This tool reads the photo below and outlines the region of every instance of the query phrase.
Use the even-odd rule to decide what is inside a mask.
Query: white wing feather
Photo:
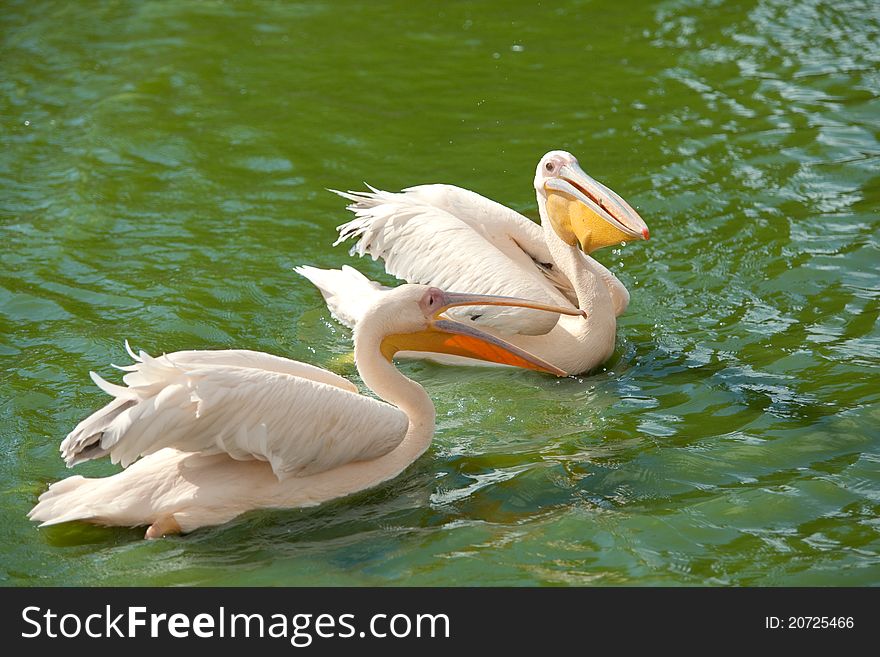
[[[355,219],[339,227],[340,236],[336,244],[351,238],[358,238],[351,252],[383,259],[387,272],[408,282],[434,285],[454,291],[522,297],[549,304],[571,305],[564,295],[549,281],[536,262],[553,265],[539,226],[513,211],[467,190],[447,185],[427,185],[411,188],[397,194],[375,190],[364,193],[337,193],[355,202],[348,207],[357,215]],[[466,318],[509,334],[516,333],[537,335],[549,332],[559,319],[556,315],[520,308],[494,307],[475,307],[450,311],[450,315]]]
[[[354,202],[349,207],[359,218],[340,227],[340,236],[336,244],[352,236],[350,227],[357,229],[356,222],[369,217],[370,209],[380,205],[409,206],[414,209],[432,207],[444,211],[465,223],[528,273],[538,272],[573,306],[577,306],[577,296],[567,276],[555,266],[540,226],[518,212],[469,190],[446,184],[432,184],[411,187],[398,194],[370,188],[372,192],[335,192]],[[626,287],[605,267],[589,255],[580,254],[599,270],[612,298],[617,317],[626,310],[630,298]],[[526,254],[531,263],[521,257]],[[478,261],[471,263],[471,267],[478,265]],[[514,317],[519,313],[524,311],[513,311]],[[459,291],[482,291],[463,289]],[[547,298],[546,303],[555,303]]]
[[[259,459],[269,462],[278,479],[294,475],[304,476],[331,469],[348,462],[367,460],[387,454],[401,442],[409,424],[405,414],[396,407],[356,393],[356,388],[344,378],[311,365],[257,352],[239,350],[231,351],[182,351],[154,358],[141,351],[136,357],[139,362],[127,367],[124,380],[128,387],[111,384],[92,373],[96,384],[116,399],[80,423],[62,442],[61,451],[69,466],[109,454],[112,461],[126,467],[138,458],[167,447],[208,454],[225,452],[237,460]]]
[[[337,320],[351,328],[355,326],[372,306],[390,289],[371,280],[352,267],[344,265],[338,270],[326,270],[308,266],[297,266],[293,270],[306,278],[318,288],[324,298],[331,313]]]

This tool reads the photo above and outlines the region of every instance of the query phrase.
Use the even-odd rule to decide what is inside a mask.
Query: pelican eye
[[[431,290],[427,296],[426,303],[427,307],[430,309],[437,307],[441,300],[441,294],[435,290]]]

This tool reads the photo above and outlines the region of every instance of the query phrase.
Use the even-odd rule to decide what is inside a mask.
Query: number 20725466
[[[793,616],[787,617],[765,616],[765,629],[852,629],[854,626],[854,618],[850,616]]]

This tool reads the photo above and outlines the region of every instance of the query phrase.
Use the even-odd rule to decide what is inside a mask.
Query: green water
[[[3,245],[0,272],[0,555],[0,582],[10,585],[65,584],[513,584],[880,585],[880,428],[878,230],[880,226],[880,10],[874,2],[759,0],[748,2],[559,2],[511,3],[5,2],[0,15],[0,225]],[[438,406],[438,431],[432,450],[388,485],[314,509],[251,513],[221,527],[153,543],[140,540],[143,530],[102,529],[76,524],[39,531],[24,515],[49,483],[67,475],[56,446],[78,420],[108,400],[87,378],[90,368],[113,378],[109,362],[126,363],[123,339],[151,352],[243,346],[306,360],[355,379],[349,332],[332,321],[315,289],[290,271],[295,264],[352,265],[388,283],[380,265],[329,246],[347,212],[324,188],[360,188],[363,181],[391,190],[427,181],[460,184],[536,216],[531,180],[538,158],[553,147],[574,151],[587,171],[636,205],[652,230],[652,240],[597,254],[629,286],[633,302],[620,323],[617,350],[606,371],[567,381],[527,372],[404,364],[403,370],[426,386]],[[86,475],[111,474],[113,465],[91,462],[76,469]]]

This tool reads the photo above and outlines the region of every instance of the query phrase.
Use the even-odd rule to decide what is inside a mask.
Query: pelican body
[[[519,307],[478,307],[456,312],[455,316],[527,350],[571,374],[585,373],[604,362],[615,350],[616,318],[627,308],[630,296],[626,288],[610,271],[589,255],[596,249],[631,240],[649,239],[648,228],[636,211],[618,195],[585,173],[571,153],[553,150],[539,161],[534,180],[541,225],[506,207],[467,190],[449,185],[422,185],[394,194],[370,188],[371,192],[335,192],[350,200],[355,219],[339,227],[337,244],[354,238],[352,253],[384,260],[386,272],[411,283],[421,283],[488,294],[523,297],[586,312],[585,316],[553,315]],[[356,326],[365,309],[389,290],[363,277],[350,266],[339,270],[301,270],[321,291],[333,315],[348,326]],[[412,350],[402,356],[427,357],[444,362],[480,363]]]
[[[442,315],[450,308],[472,304],[511,304],[554,313],[570,310],[517,299],[448,293],[422,285],[405,285],[388,292],[361,316],[354,333],[356,366],[365,384],[385,402],[360,394],[356,386],[342,377],[315,366],[259,352],[240,350],[175,352],[157,358],[127,350],[136,363],[123,368],[125,386],[111,384],[92,372],[93,381],[115,399],[80,423],[62,442],[60,450],[68,466],[106,456],[124,468],[119,474],[95,479],[73,476],[51,485],[28,515],[46,526],[78,519],[100,525],[147,526],[146,539],[223,523],[251,509],[308,507],[371,487],[397,476],[429,447],[434,431],[434,406],[423,388],[396,370],[391,360],[399,350],[409,348],[453,354],[564,375],[560,369],[492,335]]]

